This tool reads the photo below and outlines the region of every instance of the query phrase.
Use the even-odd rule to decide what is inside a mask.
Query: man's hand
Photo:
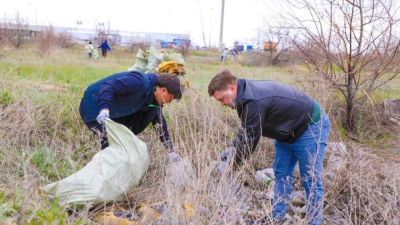
[[[228,163],[232,160],[235,153],[235,149],[232,147],[230,147],[228,148],[221,153],[220,152],[219,158],[221,161],[228,162]]]
[[[174,163],[178,161],[179,161],[180,157],[176,152],[171,152],[173,153],[170,153],[167,155],[170,161],[174,162]]]
[[[107,109],[103,109],[103,111],[102,109],[96,119],[99,124],[103,125],[105,123],[105,119],[108,118],[109,118],[109,110]]]

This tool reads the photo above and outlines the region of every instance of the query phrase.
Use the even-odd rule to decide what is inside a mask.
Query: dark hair
[[[208,92],[211,97],[213,95],[215,91],[223,91],[227,90],[229,84],[230,85],[235,85],[237,81],[237,79],[229,70],[225,70],[221,73],[218,73],[210,82],[208,88]]]
[[[163,73],[159,75],[158,78],[156,86],[161,87],[165,87],[168,91],[169,93],[174,95],[174,99],[181,99],[182,97],[183,88],[179,79],[176,75]]]
[[[90,42],[89,40],[89,44],[92,44],[91,40]]]

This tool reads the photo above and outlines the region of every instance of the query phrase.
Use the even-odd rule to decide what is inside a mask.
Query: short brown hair
[[[230,85],[235,85],[237,81],[237,79],[229,70],[225,70],[221,73],[218,73],[210,82],[208,88],[208,92],[211,97],[213,95],[215,91],[223,91],[227,90],[229,84]]]
[[[174,99],[181,99],[182,97],[183,88],[179,79],[176,75],[164,73],[163,73],[159,75],[158,78],[156,86],[161,87],[165,87],[168,91],[169,93],[174,95]]]

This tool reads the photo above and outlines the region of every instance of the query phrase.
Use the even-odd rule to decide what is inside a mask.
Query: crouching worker
[[[107,117],[116,122],[124,125],[136,135],[140,133],[151,123],[152,123],[158,134],[160,140],[169,153],[168,157],[174,161],[178,160],[178,154],[173,151],[173,146],[168,133],[166,122],[162,113],[162,108],[165,103],[169,103],[174,99],[181,99],[182,95],[182,87],[179,78],[171,74],[165,74],[157,75],[153,73],[145,74],[138,71],[128,71],[111,75],[92,84],[87,88],[81,101],[79,111],[84,122],[100,141],[102,150],[108,147],[108,143],[104,124]]]
[[[221,160],[228,155],[233,155],[233,166],[237,168],[256,148],[261,136],[274,139],[275,151],[275,157],[273,165],[275,176],[274,202],[271,215],[260,220],[257,224],[281,223],[285,216],[292,189],[294,168],[298,161],[302,184],[306,193],[306,206],[307,220],[309,224],[320,224],[322,219],[323,200],[324,190],[322,183],[322,166],[326,144],[330,130],[330,121],[318,103],[303,92],[284,84],[272,81],[259,81],[243,79],[238,79],[227,70],[214,76],[208,87],[208,93],[216,99],[223,106],[227,106],[237,110],[242,126],[233,142],[233,148],[229,148],[220,155]],[[227,169],[220,165],[219,169]]]

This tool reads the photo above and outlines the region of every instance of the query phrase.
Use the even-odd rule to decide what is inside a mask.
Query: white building
[[[189,39],[189,35],[185,34],[161,33],[143,32],[121,31],[112,30],[108,31],[103,29],[106,33],[106,38],[110,40],[114,40],[121,45],[127,45],[130,43],[134,43],[145,42],[155,46],[160,46],[160,42],[164,41],[171,42],[175,39]],[[72,35],[75,40],[79,42],[85,42],[92,41],[96,44],[100,44],[102,40],[97,40],[97,30],[93,29],[68,27],[53,27],[56,34],[57,33],[62,33],[66,32]],[[36,27],[31,25],[31,29],[36,30],[34,29],[41,30],[45,27],[40,26]]]

